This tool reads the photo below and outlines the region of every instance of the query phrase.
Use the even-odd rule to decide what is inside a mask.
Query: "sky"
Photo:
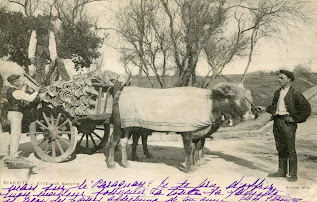
[[[275,71],[281,69],[293,70],[296,64],[310,64],[313,72],[317,72],[317,16],[316,14],[311,24],[303,26],[299,29],[294,29],[290,32],[282,32],[282,37],[286,43],[272,39],[264,39],[257,44],[255,53],[250,67],[249,72],[260,71]],[[87,8],[92,18],[98,16],[99,20],[99,26],[106,27],[111,27],[115,26],[115,11],[117,11],[120,5],[124,4],[126,1],[118,1],[110,0],[102,3],[98,2],[90,4]],[[123,73],[124,71],[123,65],[119,62],[120,54],[116,49],[118,46],[117,34],[110,31],[109,37],[101,50],[103,54],[104,62],[103,68],[119,73]],[[245,68],[247,64],[247,58],[242,59],[236,59],[224,69],[223,74],[243,74]],[[208,65],[205,60],[201,59],[197,67],[197,75],[205,75],[208,68]],[[317,0],[313,0],[311,5],[317,5]],[[133,73],[137,74],[137,68],[133,68]],[[16,9],[11,3],[9,8]]]
[[[261,71],[276,71],[280,69],[294,70],[295,65],[302,64],[310,64],[313,72],[317,72],[317,15],[315,15],[310,25],[304,25],[299,28],[301,29],[292,29],[290,33],[284,30],[281,35],[284,41],[284,42],[273,39],[263,39],[257,44],[255,53],[250,67],[248,72]],[[106,68],[118,71],[124,71],[119,61],[120,54],[113,47],[117,46],[114,33],[114,37],[110,32],[110,38],[108,42],[111,46],[106,45],[103,49]],[[99,18],[105,20],[100,20],[101,25],[110,28],[115,21],[113,20],[114,16],[112,13],[118,8],[118,4],[116,1],[112,1],[112,3],[107,5],[98,3],[94,5],[90,5],[93,9],[95,14],[99,15]],[[243,59],[236,59],[224,69],[223,73],[226,74],[244,74],[243,73],[248,61],[247,57]],[[197,74],[201,75],[205,75],[209,66],[202,58],[197,67]],[[317,0],[314,0],[310,2],[317,8]],[[133,70],[136,74],[137,69]]]

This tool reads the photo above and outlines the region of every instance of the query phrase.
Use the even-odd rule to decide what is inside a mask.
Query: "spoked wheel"
[[[89,154],[93,154],[104,147],[106,144],[108,140],[110,131],[110,127],[109,124],[107,124],[101,125],[104,127],[98,127],[94,121],[90,120],[85,120],[87,121],[81,123],[78,127],[78,131],[80,139],[79,140],[77,144],[76,152],[79,153]]]
[[[73,125],[71,121],[60,112],[55,118],[51,113],[48,117],[43,111],[43,120],[37,120],[30,124],[30,131],[29,133],[33,147],[36,153],[42,160],[50,162],[61,162],[67,160],[73,153],[76,147],[77,140],[76,139],[77,133],[77,129]]]

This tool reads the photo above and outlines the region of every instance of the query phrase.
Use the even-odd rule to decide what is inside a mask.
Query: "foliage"
[[[30,63],[28,56],[28,46],[32,30],[35,30],[40,27],[44,26],[49,29],[54,28],[50,21],[50,16],[26,17],[20,12],[7,11],[3,7],[0,11],[0,58],[7,57],[10,61],[15,62],[20,66],[27,67]],[[96,35],[90,24],[87,21],[83,20],[78,22],[69,24],[63,24],[63,30],[58,30],[57,39],[58,55],[65,59],[71,59],[75,58],[75,68],[77,69],[84,67],[89,67],[92,63],[93,59],[98,58],[100,54],[98,50],[103,42],[101,38]]]
[[[27,52],[28,54],[28,46],[29,38],[31,34],[31,29],[32,25],[31,21],[22,14],[23,13],[8,11],[1,7],[0,12],[0,58],[4,57],[8,57],[9,60],[17,63],[18,65],[26,67],[29,63],[28,57]]]
[[[92,26],[88,22],[83,20],[76,23],[67,24],[63,24],[63,29],[59,32],[58,37],[59,38],[57,46],[59,53],[62,58],[66,58],[71,59],[75,64],[75,69],[78,70],[84,67],[90,67],[94,59],[99,58],[100,54],[98,50],[100,48],[103,41],[102,38],[98,37],[94,31],[92,30]]]
[[[299,75],[304,75],[312,72],[311,71],[310,63],[305,63],[307,64],[297,64],[294,69],[294,71],[293,69],[294,74]]]

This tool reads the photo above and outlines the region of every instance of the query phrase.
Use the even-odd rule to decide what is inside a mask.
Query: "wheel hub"
[[[96,125],[94,123],[88,122],[84,122],[86,123],[83,123],[79,125],[78,124],[78,128],[77,126],[79,132],[85,134],[90,134],[96,129]]]
[[[51,140],[55,140],[58,136],[58,134],[56,128],[57,127],[49,126],[47,130],[46,128],[43,132],[43,134],[45,138]]]

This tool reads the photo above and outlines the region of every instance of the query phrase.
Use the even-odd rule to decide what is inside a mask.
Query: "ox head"
[[[213,113],[221,116],[230,121],[231,119],[238,118],[242,121],[250,120],[254,119],[258,116],[255,110],[253,110],[251,105],[252,101],[251,91],[245,89],[242,84],[228,83],[218,83],[213,88]]]

